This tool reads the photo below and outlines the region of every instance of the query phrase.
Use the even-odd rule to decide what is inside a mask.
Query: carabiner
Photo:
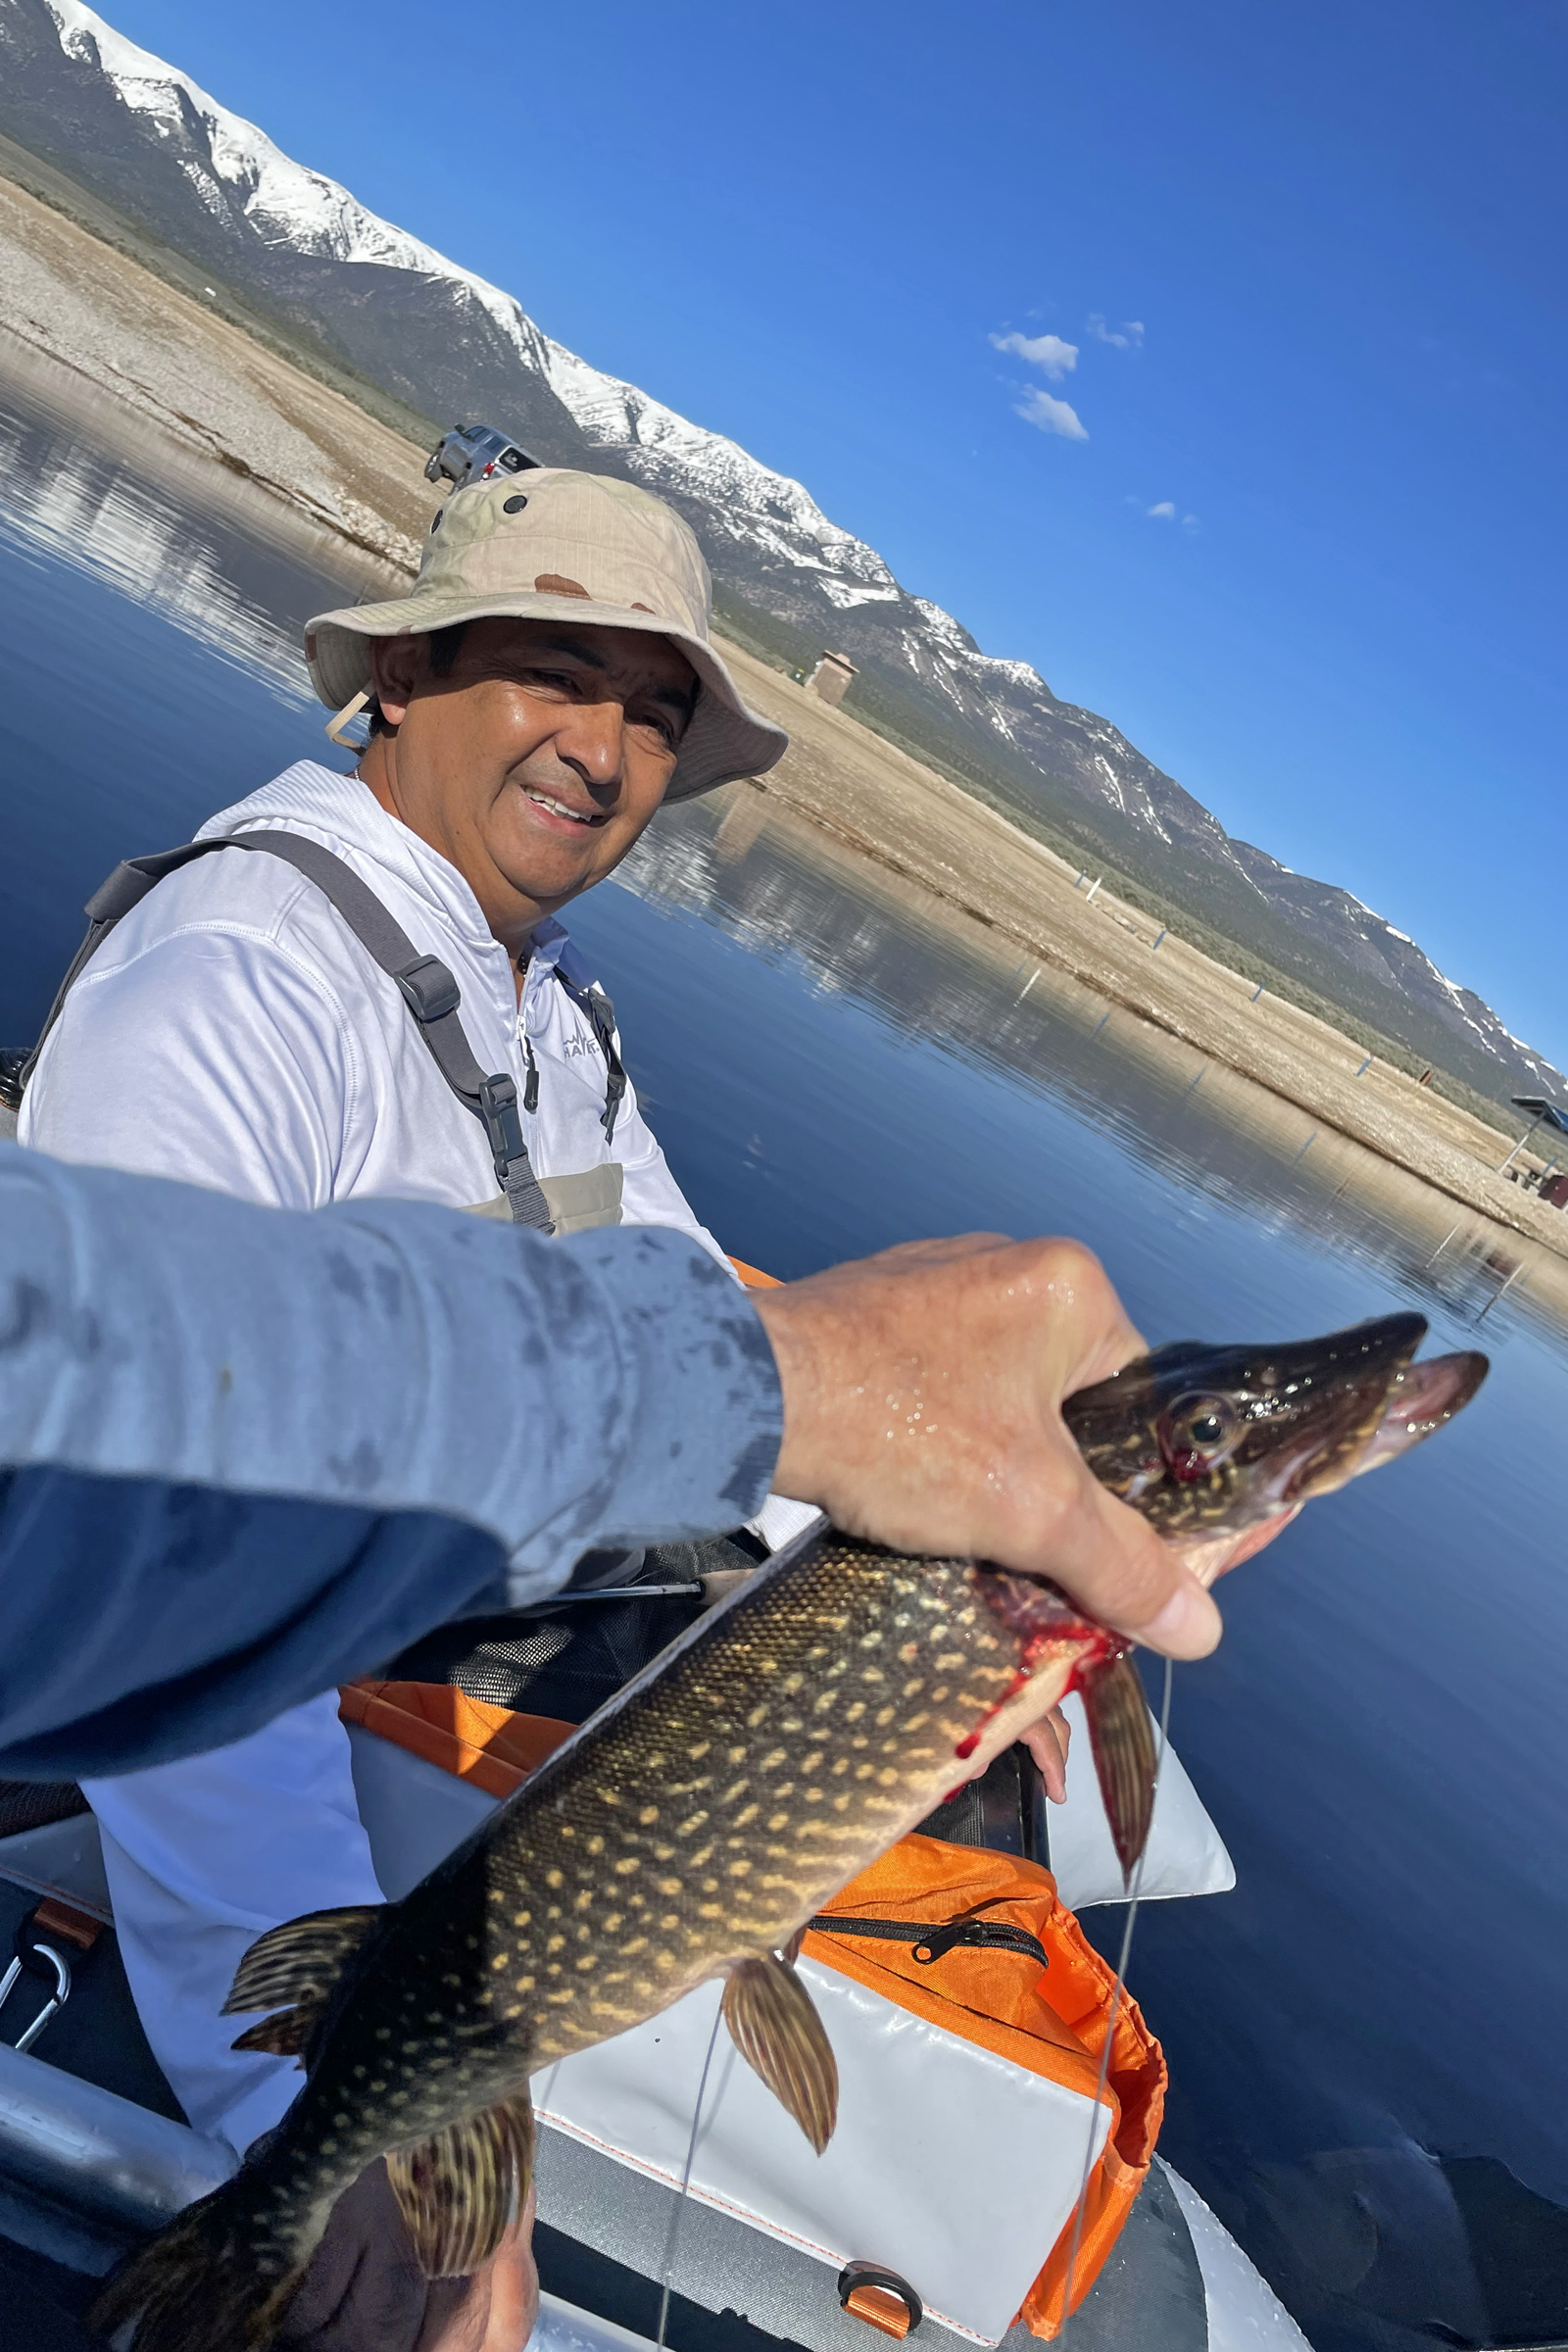
[[[30,1954],[51,1963],[57,1986],[38,2014],[13,2045],[18,2052],[26,2052],[35,2042],[50,2021],[67,2002],[72,1988],[72,1973],[69,1963],[54,1946],[40,1941],[28,1946]],[[19,1952],[0,1979],[0,2010],[4,2005],[26,1965]],[[29,1969],[28,1973],[41,1973]]]

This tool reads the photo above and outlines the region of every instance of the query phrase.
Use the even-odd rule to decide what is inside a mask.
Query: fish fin
[[[255,2352],[271,2343],[308,2267],[311,2249],[297,2262],[277,2248],[270,2261],[258,2262],[249,2223],[247,2175],[240,2175],[184,2211],[117,2272],[92,2307],[88,2324],[98,2336],[115,2339],[128,2352]]]
[[[388,2153],[387,2174],[421,2268],[427,2278],[468,2277],[490,2259],[526,2197],[533,2157],[533,2114],[527,2086],[516,2095],[446,2129],[426,2140]]]
[[[235,2051],[251,2051],[302,2058],[326,2007],[325,1994],[306,1997],[292,2006],[276,2012],[238,2035],[229,2046]]]
[[[1127,1886],[1147,1843],[1154,1799],[1156,1763],[1153,1735],[1142,1683],[1129,1657],[1125,1656],[1080,1670],[1079,1677],[1099,1783],[1115,1848]]]
[[[743,1958],[729,1965],[721,2012],[738,2051],[800,2126],[818,2156],[825,2150],[836,2125],[839,2076],[831,2044],[811,1998],[792,1967],[772,1955]]]
[[[383,1905],[355,1905],[309,1914],[284,1923],[263,1935],[244,1954],[221,2013],[225,2015],[274,2008],[312,1998],[324,2002],[373,1922],[384,1915]]]

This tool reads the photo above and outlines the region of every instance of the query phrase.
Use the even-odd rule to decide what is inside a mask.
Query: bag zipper
[[[828,1914],[814,1916],[807,1923],[808,1931],[909,1943],[915,1962],[928,1967],[956,1947],[1004,1950],[1033,1959],[1042,1969],[1050,1966],[1049,1954],[1037,1936],[1007,1923],[987,1922],[972,1916],[945,1924],[895,1921]]]

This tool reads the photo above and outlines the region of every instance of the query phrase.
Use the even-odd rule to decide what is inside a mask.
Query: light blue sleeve
[[[694,1240],[668,1229],[618,1227],[555,1241],[433,1206],[360,1200],[306,1213],[261,1208],[186,1186],[63,1163],[0,1144],[0,1562],[11,1633],[0,1654],[0,1767],[40,1770],[53,1720],[112,1723],[75,1770],[122,1769],[132,1694],[186,1680],[234,1708],[227,1738],[375,1661],[487,1593],[491,1606],[548,1596],[589,1546],[685,1539],[738,1525],[761,1505],[781,1437],[781,1398],[767,1337],[747,1297]],[[201,1739],[158,1737],[158,1754],[213,1743],[211,1719]],[[227,1531],[197,1555],[195,1519]]]

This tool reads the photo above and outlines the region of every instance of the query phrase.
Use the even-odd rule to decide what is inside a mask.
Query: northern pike
[[[307,2080],[283,2124],[226,2184],[182,2214],[114,2280],[93,2317],[106,2333],[132,2322],[135,2352],[252,2352],[271,2342],[340,2193],[381,2157],[428,2276],[469,2275],[490,2257],[521,2197],[531,2164],[530,2074],[644,2021],[717,1974],[726,1978],[722,2012],[739,2048],[820,2150],[832,2132],[838,2092],[831,2047],[803,1984],[782,1956],[808,1919],[1076,1683],[1084,1691],[1097,1763],[1125,1868],[1147,1836],[1154,1773],[1149,1715],[1125,1638],[1092,1621],[1050,1582],[963,1559],[906,1556],[832,1533],[765,1564],[632,1681],[402,1902],[318,1913],[270,1931],[242,1960],[227,2010],[271,2013],[235,2045],[301,2057]],[[1250,1552],[1302,1504],[1427,1437],[1474,1396],[1488,1365],[1471,1353],[1413,1363],[1426,1323],[1401,1313],[1316,1341],[1275,1348],[1166,1347],[1067,1401],[1063,1416],[1096,1476],[1147,1518],[1206,1579]]]

